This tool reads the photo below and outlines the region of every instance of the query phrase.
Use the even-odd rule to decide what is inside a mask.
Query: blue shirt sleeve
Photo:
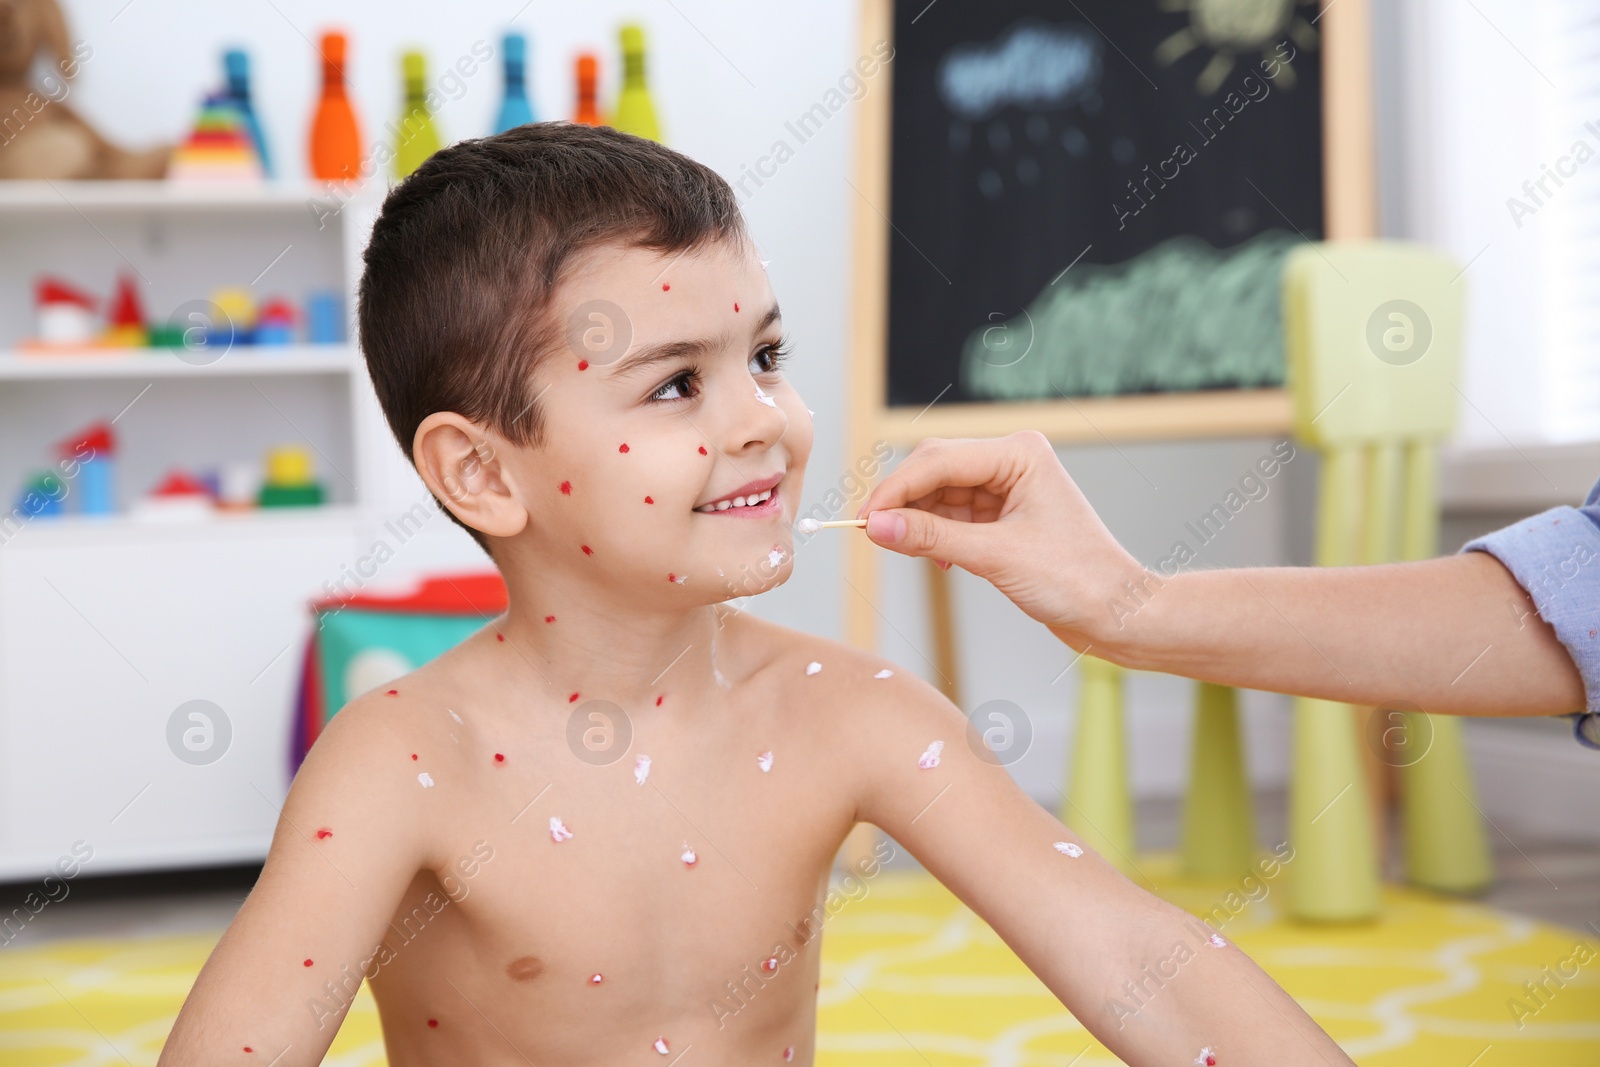
[[[1551,626],[1579,670],[1585,688],[1586,712],[1574,716],[1576,739],[1591,747],[1600,748],[1600,482],[1596,483],[1581,507],[1562,506],[1548,510],[1467,543],[1461,551],[1486,551],[1502,563],[1530,596],[1540,617]]]

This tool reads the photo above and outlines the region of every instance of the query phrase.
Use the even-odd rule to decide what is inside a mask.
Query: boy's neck
[[[576,692],[580,701],[603,698],[629,710],[654,707],[659,696],[677,694],[701,706],[704,697],[728,687],[733,673],[728,663],[728,632],[716,608],[706,605],[669,613],[654,613],[635,606],[621,607],[605,598],[581,595],[554,596],[549,581],[518,583],[508,575],[509,609],[498,629],[512,649],[522,657],[548,690],[566,701]],[[681,710],[685,701],[672,701]]]

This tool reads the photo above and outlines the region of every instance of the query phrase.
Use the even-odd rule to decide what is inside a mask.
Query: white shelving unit
[[[375,458],[369,445],[386,437],[353,337],[353,285],[381,189],[352,197],[316,186],[280,182],[252,188],[136,182],[0,182],[0,524],[0,599],[0,880],[36,879],[79,839],[95,847],[88,874],[262,859],[287,788],[292,715],[309,617],[306,607],[359,551],[371,528],[373,486],[393,481],[393,457]],[[250,287],[260,301],[283,294],[302,308],[309,290],[333,288],[345,294],[349,343],[230,349],[209,365],[194,365],[165,350],[18,351],[33,329],[32,280],[47,272],[109,299],[120,273],[135,279],[147,319],[159,321],[222,286]],[[268,446],[308,442],[329,502],[322,507],[227,513],[196,521],[148,521],[128,516],[127,507],[172,468],[192,470],[239,461],[262,463]],[[114,462],[118,515],[27,518],[12,511],[29,474],[54,465],[54,444],[99,419],[113,419],[118,448]],[[177,758],[168,742],[169,721],[180,704],[208,700],[225,714],[232,734],[220,758],[200,766]]]

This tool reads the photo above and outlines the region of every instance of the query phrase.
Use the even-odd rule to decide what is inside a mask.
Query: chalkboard
[[[890,407],[1276,386],[1283,382],[1278,269],[1290,246],[1324,236],[1322,74],[1315,2],[1232,0],[916,0],[894,4],[888,161],[887,402]]]

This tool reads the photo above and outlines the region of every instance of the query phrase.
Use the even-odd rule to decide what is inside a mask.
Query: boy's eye
[[[698,393],[699,370],[689,366],[661,385],[650,397],[650,401],[660,401],[691,398]]]
[[[781,341],[775,344],[763,346],[751,357],[751,366],[758,373],[772,373],[777,371],[788,356],[787,341]]]

